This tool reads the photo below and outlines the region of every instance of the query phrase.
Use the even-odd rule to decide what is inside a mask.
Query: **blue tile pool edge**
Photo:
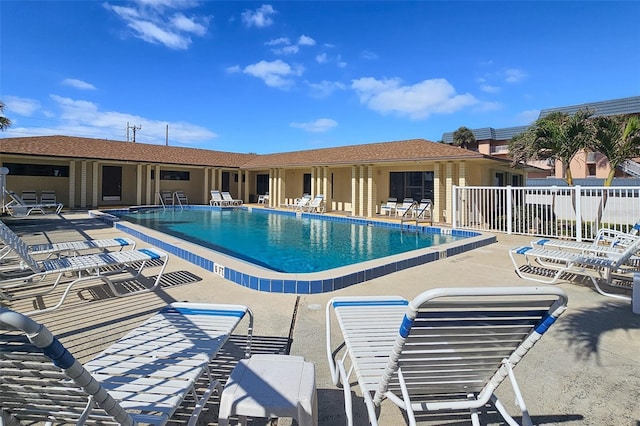
[[[388,227],[421,232],[445,234],[470,238],[475,237],[472,241],[461,240],[459,245],[449,246],[445,250],[433,251],[375,266],[367,269],[330,278],[302,280],[294,279],[285,279],[287,275],[294,277],[299,274],[281,274],[284,278],[268,278],[245,273],[217,263],[212,260],[171,244],[125,225],[129,223],[110,213],[127,213],[129,209],[97,211],[89,212],[90,216],[112,225],[117,229],[206,270],[245,287],[264,292],[300,294],[314,294],[330,292],[406,269],[442,259],[485,246],[496,242],[496,236],[474,231],[444,229],[432,226],[421,226],[379,221],[372,219],[345,217],[306,213],[302,215],[321,219],[360,224],[370,226]],[[274,213],[289,215],[297,215],[293,212],[259,208],[261,209],[250,209],[254,212]],[[213,209],[208,206],[188,206],[197,209]]]

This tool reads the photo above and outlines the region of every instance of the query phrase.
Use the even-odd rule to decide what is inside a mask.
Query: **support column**
[[[351,175],[351,216],[357,216],[358,202],[358,166],[352,166]]]
[[[210,198],[210,189],[209,184],[210,182],[209,175],[211,171],[210,168],[205,167],[203,171],[203,204],[207,204],[207,203]]]
[[[159,176],[155,175],[155,179],[151,180],[153,167],[150,163],[145,166],[146,194],[146,204],[154,204],[159,203],[159,200],[156,200],[155,191],[155,183],[159,178]]]
[[[358,201],[359,205],[358,212],[358,216],[364,216],[365,214],[365,184],[366,184],[365,179],[365,170],[366,166],[361,165],[359,168],[359,182]]]
[[[75,203],[76,183],[76,161],[72,159],[69,163],[69,182],[68,191],[69,189],[68,206],[73,209],[76,205]]]
[[[373,166],[369,165],[365,166],[367,187],[366,188],[366,207],[367,217],[373,217],[375,214],[374,208],[376,204],[374,198],[373,170]]]
[[[99,181],[99,162],[93,162],[92,167],[93,165],[92,188],[92,200],[91,207],[99,207],[99,185],[98,187]],[[86,207],[86,197],[83,203],[81,199],[82,207]],[[81,192],[86,193],[86,190]],[[82,180],[86,182],[86,179]]]
[[[445,200],[446,212],[445,223],[450,224],[452,223],[452,201],[453,169],[453,162],[447,162],[445,166],[446,183],[445,194]]]
[[[86,208],[87,206],[88,178],[87,173],[89,163],[85,160],[81,162],[80,179],[80,208]],[[97,179],[97,163],[92,163],[93,180]],[[97,183],[92,186],[93,192],[97,191]],[[92,198],[96,196],[92,194]]]
[[[441,188],[442,180],[442,176],[441,163],[437,162],[434,165],[434,173],[433,204],[433,221],[437,223],[442,221],[442,214],[441,212],[443,204],[442,193]]]
[[[250,201],[249,197],[251,189],[250,175],[249,171],[241,171],[242,175],[244,178],[244,192],[240,198],[242,199],[244,203],[248,203]]]
[[[136,167],[136,204],[138,205],[142,205],[142,194],[143,186],[142,188],[143,182],[143,165],[139,164]]]
[[[160,191],[160,167],[161,166],[157,165],[155,167],[155,193],[159,193]]]
[[[322,191],[325,197],[325,205],[326,211],[332,211],[332,194],[330,193],[329,170],[327,166],[322,168],[323,170]]]

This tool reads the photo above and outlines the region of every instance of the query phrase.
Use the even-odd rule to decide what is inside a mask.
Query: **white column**
[[[373,167],[370,165],[365,166],[367,186],[366,191],[367,195],[366,198],[366,207],[367,217],[372,217],[375,215],[374,206],[375,208],[373,181]]]
[[[365,170],[366,166],[361,165],[359,168],[359,181],[358,202],[359,206],[358,207],[358,216],[364,216],[366,207],[364,197],[365,199],[365,183],[366,185],[365,176]]]
[[[143,165],[139,164],[136,167],[136,204],[138,205],[142,205],[142,197],[143,171]]]
[[[76,177],[76,161],[72,159],[69,163],[69,192],[68,205],[71,209],[75,207]]]
[[[358,170],[357,166],[352,166],[351,175],[351,184],[352,188],[351,193],[351,212],[352,216],[357,216],[358,196]]]
[[[99,185],[98,187],[99,179],[99,163],[94,161],[92,165],[93,167],[93,173],[92,186],[93,190],[91,207],[98,207],[99,203]],[[82,203],[84,208],[86,206],[86,200]],[[84,190],[83,193],[87,193]],[[83,180],[86,181],[86,179]]]
[[[452,200],[453,170],[453,166],[452,162],[447,162],[445,167],[446,183],[445,194],[446,200],[445,204],[447,213],[445,218],[447,224],[452,224]]]

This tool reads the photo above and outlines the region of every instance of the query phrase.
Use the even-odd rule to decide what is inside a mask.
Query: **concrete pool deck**
[[[307,295],[263,293],[235,284],[175,256],[171,256],[160,291],[121,298],[113,298],[100,283],[90,282],[75,290],[62,307],[55,312],[39,315],[34,318],[48,326],[81,361],[88,360],[172,300],[246,304],[253,310],[256,319],[253,348],[255,353],[288,353],[302,356],[316,365],[320,425],[345,425],[342,390],[331,383],[325,350],[324,310],[326,302],[334,296],[351,295],[398,295],[411,299],[426,289],[438,287],[532,285],[515,275],[508,253],[509,248],[529,243],[532,238],[498,234],[496,243],[444,259],[407,269],[333,292]],[[585,283],[561,281],[558,285],[569,294],[569,309],[514,370],[535,424],[554,425],[640,425],[640,315],[634,315],[628,302],[604,298]],[[82,212],[52,216],[35,216],[22,219],[2,218],[28,243],[67,241],[77,239],[129,236]],[[221,355],[211,364],[215,375],[225,379],[241,355],[239,348],[245,338],[246,324],[241,324]],[[380,411],[380,425],[400,425],[408,424],[400,409],[385,400]],[[213,397],[199,421],[201,425],[217,425],[218,397]],[[419,425],[470,424],[466,419],[437,416],[420,420]],[[357,425],[368,424],[365,407],[356,390],[354,412]],[[507,382],[497,390],[512,414],[517,414]],[[21,311],[33,309],[33,300],[9,302],[8,307]],[[489,424],[503,424],[491,416],[487,416]],[[149,245],[139,240],[139,248]]]

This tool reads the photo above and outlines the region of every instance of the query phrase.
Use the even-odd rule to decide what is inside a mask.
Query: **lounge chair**
[[[221,192],[217,190],[211,190],[210,192],[211,198],[209,202],[211,206],[216,206],[220,207],[229,206],[229,203],[223,199]]]
[[[414,211],[414,218],[418,220],[423,220],[433,222],[433,207],[431,199],[421,199],[420,203]]]
[[[250,349],[253,320],[252,312],[245,306],[198,303],[173,303],[130,332],[83,366],[74,357],[47,328],[24,315],[5,308],[0,308],[0,393],[2,400],[0,411],[0,424],[28,424],[38,422],[45,424],[102,424],[106,422],[124,425],[148,424],[165,425],[181,406],[194,406],[188,418],[188,425],[195,425],[199,415],[213,392],[222,390],[220,383],[211,376],[208,364],[215,357],[243,318],[249,316],[247,353]],[[201,384],[207,388],[198,393]]]
[[[14,191],[10,191],[5,189],[5,193],[10,196],[11,200],[5,204],[5,210],[12,216],[27,216],[34,212],[38,212],[42,214],[46,214],[45,206],[43,206],[37,203],[37,197],[35,203],[30,195],[31,191],[26,191],[29,197],[27,202],[21,196],[17,195]],[[35,192],[33,192],[34,196]]]
[[[413,199],[411,198],[404,198],[402,204],[396,207],[396,216],[405,217],[412,217],[413,215],[413,211],[415,208],[415,203]]]
[[[76,256],[87,250],[98,250],[105,252],[111,249],[115,249],[122,250],[126,248],[135,249],[136,244],[133,240],[126,238],[113,238],[109,239],[82,240],[54,243],[35,244],[27,245],[28,254],[36,258],[43,256],[46,258],[59,257]],[[15,259],[17,256],[10,245],[10,241],[20,238],[5,223],[0,221],[0,239],[4,245],[0,250],[0,260],[5,261]],[[0,270],[7,270],[7,265],[2,265]],[[17,267],[24,268],[24,263]]]
[[[389,215],[387,216],[395,215],[395,211],[397,206],[397,198],[391,197],[387,200],[386,204],[382,205],[381,208],[380,213],[384,215]]]
[[[612,229],[604,228],[598,230],[593,242],[588,242],[558,239],[540,238],[532,241],[531,245],[535,248],[541,248],[564,249],[582,251],[589,251],[604,252],[619,253],[623,251],[628,243],[637,237],[640,230],[640,222],[637,222],[628,233]]]
[[[304,208],[305,212],[315,213],[319,213],[321,214],[325,212],[324,195],[320,194],[317,194]]]
[[[286,208],[291,210],[300,211],[304,211],[304,210],[307,206],[311,200],[311,196],[308,194],[302,194],[304,195],[300,198],[296,198],[293,203],[290,204],[286,203],[280,205],[280,207]]]
[[[51,208],[55,210],[55,214],[59,214],[63,207],[63,203],[58,203],[55,191],[42,191],[39,204],[40,204],[45,208]]]
[[[181,207],[188,206],[189,203],[186,194],[182,191],[175,191],[174,194],[174,205],[177,205],[176,204]]]
[[[221,192],[222,197],[224,201],[225,201],[229,204],[228,205],[234,206],[238,206],[242,205],[242,200],[233,198],[230,193],[225,191],[226,192]]]
[[[170,191],[165,191],[167,190],[163,191],[159,191],[157,194],[158,199],[163,207],[166,208],[166,206],[173,205],[173,193]]]
[[[475,426],[479,424],[479,413],[490,401],[509,424],[517,424],[493,392],[508,376],[525,424],[532,424],[514,374],[513,369],[565,309],[568,298],[562,289],[555,287],[479,287],[432,289],[419,295],[410,302],[398,296],[335,297],[326,305],[326,349],[333,383],[344,387],[345,409],[349,426],[353,424],[350,384],[356,381],[364,398],[371,425],[378,425],[376,410],[385,398],[405,410],[411,426],[416,424],[415,412],[434,413],[441,410],[467,412]],[[342,339],[338,345],[332,344],[332,316],[336,317]]]
[[[260,204],[268,204],[269,202],[269,192],[267,192],[263,195],[259,195],[258,198],[257,203]]]
[[[60,284],[65,275],[70,274],[76,277],[67,284],[58,302],[53,306],[26,313],[27,315],[52,311],[60,307],[73,287],[77,284],[85,281],[98,279],[106,283],[115,296],[121,297],[154,290],[158,288],[168,260],[168,254],[154,248],[95,254],[41,260],[37,260],[32,256],[26,243],[19,238],[13,238],[5,242],[17,254],[25,268],[25,272],[16,276],[0,280],[0,299],[12,300],[37,297],[50,293]],[[152,286],[123,293],[118,290],[110,276],[127,272],[127,279],[138,278],[146,267],[154,267],[159,265],[160,269]]]
[[[563,274],[568,273],[588,277],[593,284],[596,291],[605,296],[626,300],[632,300],[629,296],[607,292],[600,287],[598,281],[602,281],[609,286],[612,282],[613,274],[627,274],[633,272],[635,267],[629,265],[630,260],[640,251],[640,237],[631,237],[623,251],[613,252],[607,249],[600,251],[595,248],[588,251],[577,251],[557,249],[534,248],[530,246],[515,247],[508,252],[514,266],[516,274],[521,278],[547,284],[555,283]],[[525,260],[523,265],[516,259],[519,255]]]

